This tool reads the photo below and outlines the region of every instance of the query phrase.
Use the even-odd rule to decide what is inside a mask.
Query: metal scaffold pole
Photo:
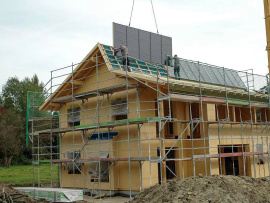
[[[162,144],[161,129],[162,131],[161,126],[162,126],[161,123],[160,106],[160,101],[163,102],[163,100],[159,100],[160,95],[159,94],[159,78],[157,73],[156,83],[157,81],[157,89],[156,87],[157,93],[157,101],[156,99],[157,105],[158,122],[158,131],[159,147],[159,160],[160,158],[159,163],[159,171],[160,175],[159,176],[160,180],[160,184],[162,184],[163,180],[163,171],[162,167],[163,168],[162,164],[163,162],[162,158],[162,154],[163,146]]]
[[[52,176],[53,178],[52,168],[53,152],[52,137],[52,130],[53,126],[51,121],[50,124],[50,161],[51,159],[50,163],[50,167],[51,183],[51,189],[53,186],[53,180]],[[53,71],[51,71],[51,81],[50,96],[50,119],[52,119],[52,95],[53,91],[52,93],[53,81]]]
[[[256,171],[255,158],[255,154],[254,156],[255,149],[254,144],[255,146],[254,140],[254,136],[253,121],[254,123],[253,118],[253,114],[254,114],[253,110],[251,106],[250,90],[249,79],[249,75],[247,71],[246,73],[247,81],[248,97],[250,118],[251,135],[252,143],[253,158],[254,174],[255,179],[256,177]],[[254,85],[254,79],[253,81],[253,87]],[[243,149],[242,150],[245,148],[242,146]],[[245,166],[244,164],[244,168],[245,170]],[[245,162],[246,161],[242,162],[245,163]],[[253,69],[252,72],[253,73]],[[252,75],[253,78],[253,74]]]
[[[205,171],[205,175],[207,175],[207,168],[206,151],[206,140],[205,135],[206,137],[205,130],[204,113],[203,107],[202,94],[203,94],[202,90],[201,77],[201,73],[200,62],[198,61],[199,78],[200,88],[200,109],[201,107],[200,116],[200,124],[202,124],[203,133],[202,134],[203,138],[204,154],[203,153],[204,157],[204,163]]]
[[[266,112],[267,110],[269,114],[270,100],[269,90],[270,91],[269,77],[265,76],[266,78],[266,83],[267,83],[266,87],[268,95],[268,107],[266,111],[265,112],[265,131],[267,132],[265,132],[267,143],[267,154],[268,160],[267,158],[268,164],[268,178],[270,181],[270,150],[268,132],[269,132],[268,117]]]
[[[128,75],[128,70],[129,68],[127,62],[128,64],[128,57],[126,52],[125,59],[125,64],[123,64],[125,69],[125,74],[126,90],[126,102],[127,118],[127,130],[128,146],[128,161],[129,177],[129,194],[130,198],[132,198],[131,179],[131,161],[130,142],[129,124],[129,96]]]
[[[75,188],[75,139],[74,122],[74,72],[73,61],[72,63],[72,67],[71,65],[72,69],[71,76],[72,76],[71,80],[71,84],[72,88],[71,86],[72,91],[71,89],[72,97],[72,124],[73,128],[72,133],[72,169],[73,173],[72,171],[73,181],[73,188]]]
[[[99,98],[99,78],[98,61],[98,57],[96,53],[96,77],[97,93],[96,91],[97,99],[97,115],[96,113],[97,119],[97,125],[98,141],[98,158],[99,156],[98,163],[98,182],[99,194],[101,194],[101,161],[100,144],[100,115]],[[100,197],[101,199],[101,196]]]
[[[121,191],[125,191],[131,199],[136,192],[140,192],[157,183],[162,184],[168,182],[173,178],[182,179],[190,176],[219,174],[246,175],[258,178],[268,176],[270,171],[269,132],[269,110],[266,106],[268,94],[259,92],[255,87],[258,83],[253,73],[240,72],[246,74],[242,79],[239,72],[231,72],[223,67],[214,67],[198,61],[192,61],[178,58],[181,77],[173,77],[174,67],[169,65],[166,59],[166,66],[136,59],[130,57],[130,68],[128,64],[127,55],[124,65],[121,57],[110,55],[114,48],[104,49],[105,45],[98,45],[100,49],[94,50],[89,60],[52,71],[47,91],[49,98],[43,98],[41,105],[37,105],[33,98],[35,94],[28,97],[30,107],[37,106],[32,112],[37,112],[41,109],[46,113],[41,123],[34,124],[33,120],[29,120],[29,130],[33,132],[29,138],[32,142],[33,186],[42,186],[43,161],[50,165],[50,186],[55,188],[55,165],[61,166],[60,181],[61,187],[80,188],[91,191],[91,195],[98,195],[101,199],[103,192],[111,196]],[[58,126],[55,125],[54,111],[59,111]],[[58,85],[58,77],[68,77]],[[217,68],[210,75],[205,74],[211,68]],[[213,84],[209,81],[218,80],[217,84]],[[240,86],[234,87],[233,80]],[[45,101],[46,105],[40,108]]]
[[[34,188],[35,184],[35,170],[34,165],[35,157],[36,156],[32,155],[32,184]],[[32,154],[34,154],[35,153],[34,148],[34,134],[33,136],[34,129],[34,125],[33,127],[34,123],[32,119],[31,124],[32,131],[31,129],[32,135],[32,141],[31,139],[32,147]],[[34,102],[33,99],[29,99],[31,98],[29,95],[30,92],[28,92],[27,97],[28,100],[33,103]],[[28,108],[30,112],[30,107],[28,107]],[[29,125],[29,123],[26,124]],[[29,103],[28,101],[27,103]],[[27,141],[28,143],[28,140]]]

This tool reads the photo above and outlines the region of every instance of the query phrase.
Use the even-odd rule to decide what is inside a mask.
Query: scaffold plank
[[[149,161],[149,157],[130,157],[130,159],[127,157],[109,158],[104,158],[92,157],[94,158],[80,159],[76,159],[75,162],[82,162],[80,163],[89,162],[96,162],[100,161],[105,162],[122,161]],[[74,161],[71,159],[56,159],[51,162],[55,164],[60,163],[70,163]],[[157,157],[151,157],[150,160],[158,160],[161,158]]]
[[[44,118],[41,117],[37,118],[29,118],[28,122],[37,121],[57,121],[60,119],[56,118]]]
[[[76,126],[73,128],[64,128],[48,129],[34,132],[34,135],[43,134],[58,133],[62,133],[76,131],[92,129],[98,128],[104,128],[122,126],[127,125],[128,122],[130,124],[128,125],[136,124],[140,124],[150,122],[157,122],[161,119],[163,119],[160,117],[149,117],[145,118],[127,119],[107,122],[103,122],[98,125],[98,123],[96,123],[81,125]]]
[[[101,95],[113,93],[118,92],[125,90],[126,90],[126,85],[124,84],[120,84],[122,85],[117,85],[104,88],[100,88],[99,90],[95,90],[79,94],[76,94],[72,97],[72,95],[69,95],[52,99],[52,103],[63,103],[72,102],[72,98],[78,99],[85,99],[93,97],[96,97],[97,95]],[[135,84],[129,84],[128,87],[129,90],[136,88],[138,86]]]
[[[157,117],[150,117],[146,118],[142,118],[130,119],[125,119],[114,121],[100,123],[99,127],[101,128],[101,127],[105,128],[103,127],[117,126],[126,125],[127,123],[132,124],[144,123],[149,121],[150,122],[154,122],[159,120],[161,118]],[[93,123],[91,124],[87,124],[83,125],[75,126],[75,129],[91,128],[95,128],[99,126],[98,125],[97,123]]]
[[[233,153],[228,153],[212,154],[200,155],[196,155],[195,154],[194,159],[203,159],[204,157],[207,158],[217,158],[221,157],[222,158],[227,157],[231,157],[246,156],[259,155],[268,154],[268,152],[235,152]]]

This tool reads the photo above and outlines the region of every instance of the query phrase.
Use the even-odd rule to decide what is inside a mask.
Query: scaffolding
[[[270,169],[269,158],[269,112],[268,77],[257,75],[250,71],[235,71],[243,83],[245,88],[233,87],[227,82],[232,79],[225,68],[219,69],[219,75],[224,81],[219,85],[211,84],[204,81],[205,68],[212,65],[199,62],[178,58],[180,62],[180,71],[187,69],[181,66],[187,62],[192,65],[189,71],[196,69],[196,81],[178,78],[171,74],[173,67],[166,65],[148,63],[132,58],[131,73],[121,62],[121,58],[110,55],[113,49],[109,46],[98,44],[87,56],[82,62],[51,71],[51,78],[46,85],[44,93],[29,92],[27,106],[27,143],[29,138],[32,146],[33,158],[33,186],[41,187],[40,173],[39,166],[43,163],[50,163],[50,173],[53,178],[53,165],[58,165],[59,180],[50,179],[51,187],[55,187],[55,183],[59,182],[60,187],[81,188],[88,190],[94,195],[107,191],[110,196],[120,192],[126,192],[131,197],[136,193],[155,184],[162,184],[174,178],[181,179],[189,176],[221,174],[251,176],[256,178],[261,177],[269,177]]]

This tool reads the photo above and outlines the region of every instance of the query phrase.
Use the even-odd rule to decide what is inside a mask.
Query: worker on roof
[[[122,57],[122,61],[124,69],[125,71],[127,66],[127,69],[130,73],[131,72],[130,67],[128,55],[128,49],[122,42],[119,48],[114,48],[114,56],[116,56],[119,51],[121,51]]]
[[[180,79],[180,61],[177,55],[175,54],[173,58],[172,58],[174,66],[174,76],[178,79]]]

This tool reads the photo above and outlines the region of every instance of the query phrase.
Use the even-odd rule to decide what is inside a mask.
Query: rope
[[[153,4],[152,0],[150,0],[151,2],[153,13],[155,21],[157,32],[158,33],[159,33],[158,30],[158,28],[155,15]]]
[[[131,13],[129,25],[130,27],[131,23],[131,22],[133,10],[135,0],[133,0],[133,3]]]
[[[159,34],[158,29],[156,18],[154,9],[152,0],[149,1],[151,1],[152,9],[154,17],[156,27],[157,31],[158,35]],[[130,17],[129,26],[131,25],[131,22],[133,11],[135,0],[133,0],[132,8]]]

